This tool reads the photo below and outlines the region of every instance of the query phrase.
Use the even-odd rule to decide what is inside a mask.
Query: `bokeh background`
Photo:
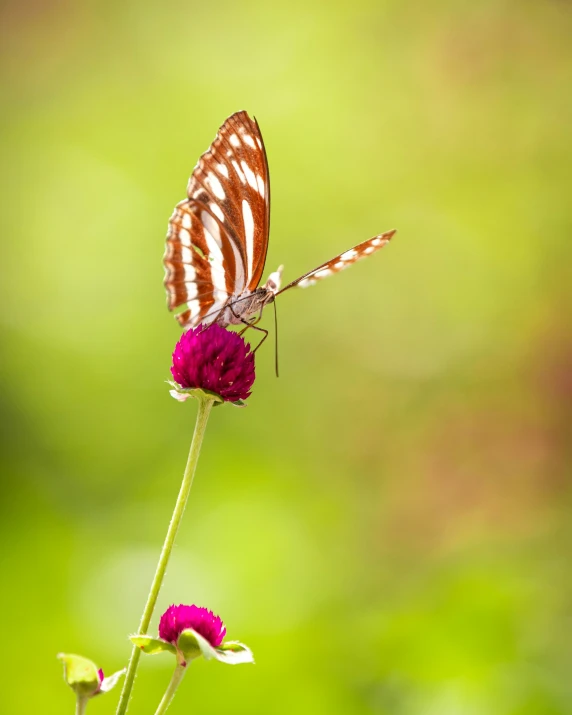
[[[274,204],[267,273],[283,262],[288,280],[375,233],[395,227],[399,232],[385,251],[312,289],[285,294],[278,304],[281,376],[275,379],[272,340],[259,352],[257,385],[245,411],[229,407],[213,412],[189,506],[156,613],[172,602],[196,602],[221,613],[230,634],[253,647],[258,665],[232,668],[201,662],[193,666],[171,712],[258,715],[558,715],[572,712],[571,431],[571,166],[572,6],[563,0],[398,2],[392,1],[193,2],[3,2],[1,57],[3,192],[1,286],[3,472],[0,527],[2,546],[2,713],[71,713],[74,705],[54,655],[60,650],[85,654],[111,673],[125,664],[175,498],[194,423],[195,405],[175,403],[167,392],[171,351],[180,332],[165,307],[161,261],[168,217],[185,192],[188,174],[226,116],[244,107],[260,121],[270,161]],[[130,713],[153,713],[170,675],[171,659],[143,658]],[[113,714],[119,691],[89,704],[91,715]]]

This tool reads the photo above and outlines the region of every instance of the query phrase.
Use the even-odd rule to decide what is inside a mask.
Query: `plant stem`
[[[167,689],[156,711],[155,715],[161,715],[166,712],[166,711],[173,699],[177,689],[186,671],[186,667],[179,664],[177,664],[171,680]]]
[[[84,715],[89,698],[84,696],[78,695],[77,697],[76,704],[75,715]]]
[[[160,557],[140,623],[138,633],[146,634],[160,590],[173,546],[186,505],[193,480],[208,419],[214,400],[207,398],[199,398],[197,417],[192,441],[182,483]],[[127,711],[141,651],[138,647],[134,646],[131,655],[116,715],[124,715]]]

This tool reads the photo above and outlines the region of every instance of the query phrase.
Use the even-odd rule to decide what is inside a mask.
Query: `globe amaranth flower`
[[[250,349],[250,345],[237,333],[215,324],[187,330],[182,336],[175,347],[171,372],[176,384],[171,394],[178,400],[183,401],[193,396],[192,391],[199,390],[219,396],[220,400],[240,404],[250,395],[255,376],[255,365],[254,354]]]
[[[162,652],[169,652],[176,656],[178,665],[186,667],[188,663],[203,655],[207,660],[214,659],[231,664],[253,662],[252,652],[244,645],[236,641],[223,642],[226,632],[222,619],[206,608],[192,605],[179,604],[170,606],[161,617],[159,625],[159,639],[144,635],[131,635],[131,641],[146,653],[152,655]]]
[[[226,633],[222,620],[211,611],[205,608],[194,605],[189,606],[181,604],[170,606],[161,617],[159,625],[159,638],[175,645],[183,630],[192,629],[206,639],[213,648],[219,647]]]

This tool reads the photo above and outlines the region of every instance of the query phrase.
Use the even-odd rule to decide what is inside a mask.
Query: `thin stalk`
[[[89,698],[85,696],[77,696],[76,704],[75,715],[84,715],[87,705]]]
[[[176,667],[171,680],[167,689],[156,711],[155,715],[163,715],[166,711],[173,699],[177,689],[186,671],[186,667],[179,664]]]
[[[174,510],[144,610],[140,622],[138,633],[146,634],[156,603],[179,527],[186,505],[193,480],[208,419],[214,400],[207,398],[199,398],[197,417],[193,437],[181,486]],[[141,652],[138,647],[134,645],[128,666],[122,691],[117,710],[115,715],[124,715],[127,711]]]

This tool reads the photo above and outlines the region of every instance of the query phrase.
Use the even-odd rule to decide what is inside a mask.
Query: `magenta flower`
[[[159,625],[159,639],[141,634],[131,636],[130,640],[144,652],[153,655],[163,652],[168,652],[176,656],[178,665],[184,668],[194,659],[203,656],[208,660],[213,659],[230,664],[247,663],[254,662],[252,653],[248,647],[237,641],[222,642],[227,632],[221,619],[206,608],[190,605],[179,604],[170,606],[161,617]]]
[[[198,389],[219,395],[221,400],[239,404],[250,396],[255,376],[254,353],[250,351],[250,347],[241,336],[216,324],[206,327],[202,326],[186,331],[179,340],[173,353],[173,362],[171,372],[176,384],[176,389],[170,393],[182,402],[192,396],[188,391]]]
[[[162,640],[175,645],[181,633],[187,629],[192,629],[206,640],[213,648],[217,648],[221,643],[226,633],[222,620],[211,611],[205,608],[194,605],[171,605],[161,617],[159,625],[159,636]]]

